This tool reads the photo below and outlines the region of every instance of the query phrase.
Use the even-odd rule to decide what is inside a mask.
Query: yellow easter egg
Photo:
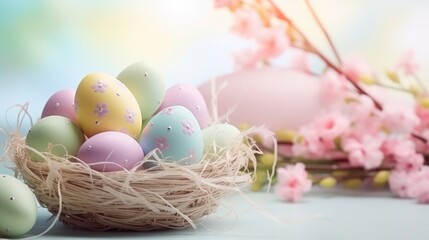
[[[130,91],[125,85],[115,78],[103,73],[91,73],[83,78],[77,88],[75,98],[76,117],[80,127],[86,136],[90,137],[98,133],[108,131],[117,131],[125,133],[136,139],[138,138],[142,127],[142,117],[138,102]]]

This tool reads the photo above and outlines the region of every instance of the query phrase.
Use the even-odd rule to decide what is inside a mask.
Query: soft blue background
[[[81,78],[89,72],[100,71],[115,75],[134,61],[143,60],[155,66],[165,77],[168,85],[180,82],[200,83],[212,77],[232,71],[231,51],[239,49],[246,43],[228,34],[228,29],[232,20],[231,15],[225,10],[213,10],[211,1],[207,0],[83,1],[39,1],[1,0],[0,5],[0,127],[8,131],[15,130],[17,110],[12,110],[8,116],[9,128],[4,117],[7,109],[16,104],[30,103],[29,111],[33,119],[37,119],[45,102],[52,93],[62,88],[75,88]],[[337,190],[314,190],[299,204],[281,203],[274,194],[250,193],[246,195],[269,214],[277,218],[293,220],[287,224],[275,223],[238,194],[233,201],[239,219],[229,216],[222,218],[211,217],[208,221],[209,226],[220,231],[210,231],[205,229],[146,233],[95,233],[71,230],[59,225],[43,238],[108,238],[119,239],[124,237],[137,238],[149,237],[159,239],[274,239],[355,239],[376,240],[429,239],[427,221],[429,210],[427,206],[417,204],[413,201],[393,198],[389,192],[356,192]],[[420,75],[427,83],[429,56],[428,1],[418,0],[403,1],[399,0],[325,0],[313,2],[343,55],[359,53],[367,57],[376,70],[382,72],[386,67],[391,66],[402,51],[408,48],[415,48],[421,67]],[[279,1],[278,2],[326,53],[330,51],[316,28],[300,0]],[[39,221],[30,234],[40,233],[50,223],[46,210],[40,209]],[[323,216],[323,220],[296,221],[317,213]],[[29,124],[27,120],[21,131],[26,132]],[[5,134],[0,134],[0,143],[5,142]],[[0,166],[0,173],[12,173]]]

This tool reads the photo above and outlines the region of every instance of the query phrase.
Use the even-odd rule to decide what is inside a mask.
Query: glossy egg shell
[[[156,70],[149,66],[145,63],[141,62],[137,62],[129,66],[122,71],[117,77],[117,79],[124,83],[132,93],[136,99],[139,104],[143,120],[144,119],[149,119],[156,111],[160,106],[163,100],[165,93],[165,83],[163,77]]]
[[[44,107],[42,112],[41,117],[42,118],[53,115],[57,115],[66,117],[68,118],[75,123],[77,123],[75,110],[74,106],[75,90],[66,89],[65,90],[61,90],[55,93],[49,98]]]
[[[35,224],[37,217],[37,202],[32,192],[29,187],[19,180],[11,176],[0,174],[0,237],[18,237],[28,232]]]
[[[177,84],[173,86],[168,89],[165,95],[164,100],[160,108],[160,109],[164,109],[168,107],[178,105],[183,106],[189,109],[197,119],[200,126],[202,128],[206,127],[210,121],[210,116],[207,107],[207,105],[203,97],[199,91],[196,87],[190,84],[184,83],[180,83],[182,84]]]
[[[120,132],[109,131],[97,134],[88,139],[81,147],[77,153],[77,157],[84,162],[90,165],[92,169],[102,172],[107,172],[125,170],[123,169],[129,170],[136,166],[145,157],[142,149],[137,141],[131,137],[125,134]]]
[[[197,120],[189,110],[182,106],[172,106],[164,109],[152,118],[144,129],[140,143],[143,149],[146,154],[155,149],[160,149],[165,160],[172,160],[184,165],[195,163],[201,161],[203,150],[203,142],[202,133]]]
[[[136,139],[138,138],[141,131],[142,123],[142,119],[140,109],[137,101],[127,87],[118,80],[104,73],[92,73],[82,79],[76,91],[75,102],[77,120],[84,133],[89,137],[94,136],[95,134],[107,131],[119,131],[127,134]]]
[[[56,156],[63,157],[67,154],[75,156],[78,150],[85,140],[85,137],[82,131],[68,118],[61,116],[54,116],[56,115],[43,118],[37,121],[31,128],[26,137],[26,145],[40,152],[45,152],[49,150]],[[30,155],[31,159],[35,161],[44,161],[43,157],[29,149],[27,151]]]

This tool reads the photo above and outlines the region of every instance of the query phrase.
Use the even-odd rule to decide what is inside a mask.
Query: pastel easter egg
[[[171,87],[167,90],[164,100],[160,108],[161,109],[176,105],[184,106],[190,110],[196,118],[201,128],[203,128],[207,126],[210,120],[209,112],[208,112],[206,103],[203,97],[197,88],[190,84],[182,83],[183,84],[178,84]]]
[[[186,108],[182,106],[171,106],[162,110],[153,117],[143,131],[140,144],[146,154],[155,149],[159,149],[161,152],[165,160],[175,161],[180,164],[186,165],[198,162],[201,160],[203,151],[203,140],[202,133],[197,120],[192,113]]]
[[[215,86],[227,85],[217,96],[217,109],[219,117],[227,115],[230,123],[236,126],[245,123],[251,126],[265,126],[272,131],[278,131],[286,129],[298,129],[302,126],[312,121],[322,110],[327,108],[328,104],[325,97],[321,81],[318,77],[312,75],[297,71],[273,67],[263,67],[265,68],[245,70],[219,77],[215,81]],[[206,101],[211,101],[212,97],[212,81],[206,81],[199,88]]]
[[[203,139],[204,143],[204,153],[218,153],[222,150],[234,143],[234,142],[240,133],[239,129],[232,125],[225,123],[221,123],[219,124],[215,124],[207,127],[202,130]]]
[[[55,93],[49,98],[44,107],[42,113],[41,118],[42,118],[53,115],[57,115],[66,117],[73,121],[75,123],[77,123],[74,105],[75,92],[76,91],[68,89],[64,89],[66,90],[61,90]]]
[[[11,238],[18,237],[26,233],[33,228],[37,218],[37,202],[32,192],[29,187],[19,180],[11,176],[0,174],[0,237],[4,237]]]
[[[85,140],[85,137],[82,131],[68,118],[61,116],[54,116],[56,115],[43,118],[37,121],[30,129],[26,137],[26,145],[40,152],[50,152],[56,156],[63,157],[67,154],[70,155],[75,156],[78,150]],[[37,161],[42,161],[45,159],[31,149],[27,150],[32,160]]]
[[[77,154],[77,157],[84,162],[90,165],[92,169],[102,172],[120,171],[125,169],[129,170],[136,166],[144,158],[144,154],[139,144],[135,139],[124,133],[111,131],[107,131],[95,135],[90,138],[82,145]]]
[[[124,83],[132,93],[136,99],[139,104],[143,120],[144,119],[150,119],[151,117],[160,106],[164,97],[165,91],[165,83],[162,75],[161,75],[155,70],[153,68],[142,62],[138,62],[129,66],[122,71],[117,77],[117,79]]]
[[[91,137],[98,133],[109,131],[119,131],[127,134],[136,139],[139,137],[142,125],[142,120],[141,113],[138,102],[128,88],[120,81],[104,73],[92,73],[83,78],[77,88],[75,98],[76,116],[80,127],[87,136]]]

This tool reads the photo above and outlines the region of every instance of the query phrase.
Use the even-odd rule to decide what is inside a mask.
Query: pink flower
[[[408,139],[399,138],[396,138],[392,139],[386,139],[383,143],[381,149],[383,152],[385,156],[390,157],[394,159],[400,158],[404,158],[412,155],[415,154],[415,146],[414,142]]]
[[[392,192],[396,195],[402,198],[411,198],[412,196],[410,189],[410,180],[412,176],[412,173],[408,173],[403,171],[391,171],[389,178],[389,186]]]
[[[254,51],[251,49],[243,49],[233,54],[233,55],[235,62],[236,70],[240,70],[247,69],[255,68],[257,64],[260,59],[258,54]]]
[[[321,140],[318,134],[315,129],[309,126],[302,128],[299,133],[303,138],[304,139],[299,142],[294,143],[292,147],[292,151],[294,155],[299,156],[311,158],[315,158],[322,157],[327,153],[327,147],[325,143],[321,141]]]
[[[420,124],[419,128],[426,129],[424,128],[429,128],[429,108],[424,108],[426,107],[421,106],[421,104],[416,104],[415,109],[415,113],[420,120]]]
[[[349,161],[352,166],[362,166],[367,170],[376,168],[376,167],[380,166],[384,157],[383,152],[380,150],[382,142],[382,139],[380,138],[368,135],[365,135],[361,140],[354,138],[350,138],[343,140],[342,146],[343,150],[347,152]]]
[[[391,132],[408,134],[409,133],[420,124],[420,120],[415,114],[413,110],[408,107],[404,106],[389,104],[385,104],[382,113],[381,111],[383,126]]]
[[[93,110],[94,114],[98,115],[98,117],[102,117],[106,115],[109,111],[108,110],[107,104],[105,103],[100,103],[96,104],[96,107],[94,111]]]
[[[414,51],[410,49],[402,54],[402,55],[396,64],[394,68],[394,70],[399,71],[404,71],[404,74],[407,75],[414,75],[419,68],[418,64],[414,61]]]
[[[312,188],[312,182],[308,178],[306,170],[305,172],[305,167],[302,163],[298,163],[294,165],[288,165],[284,168],[277,169],[277,174],[278,182],[275,190],[276,194],[280,196],[283,200],[292,202],[296,202],[300,200],[303,194],[307,192]]]
[[[193,123],[187,122],[182,122],[182,129],[183,133],[187,135],[192,136],[194,132],[194,128],[192,124]]]
[[[409,180],[409,192],[411,196],[416,198],[420,203],[429,203],[429,167],[425,165],[420,171],[415,173]]]
[[[161,149],[159,150],[163,152],[169,148],[169,145],[168,138],[161,136],[157,137],[156,136],[155,143],[156,148]]]
[[[333,112],[325,114],[319,116],[315,119],[313,123],[313,127],[315,128],[315,131],[319,133],[320,138],[321,138],[325,141],[334,141],[334,139],[338,137],[349,127],[350,123],[349,119],[343,115],[337,112]]]
[[[106,85],[103,81],[99,80],[98,80],[96,84],[92,85],[91,87],[95,93],[104,93],[107,88],[107,83]]]
[[[402,171],[408,172],[412,172],[420,170],[423,165],[424,161],[424,159],[422,155],[420,154],[414,153],[407,156],[399,157],[396,158],[396,169]]]
[[[136,114],[132,111],[127,109],[125,114],[124,117],[126,122],[132,124],[135,122]]]
[[[295,70],[310,73],[311,71],[310,72],[309,54],[304,51],[300,50],[297,50],[292,56],[291,61],[290,59],[291,64],[290,67]]]
[[[362,76],[372,76],[373,72],[366,60],[361,56],[357,55],[353,56],[348,57],[346,60],[343,64],[342,69],[346,76],[350,78],[351,81],[358,82]]]
[[[217,8],[228,7],[232,7],[230,8],[237,6],[240,0],[215,0],[214,3],[214,7]]]
[[[258,34],[258,32],[262,30],[263,26],[260,17],[258,13],[252,9],[240,9],[235,12],[235,20],[231,28],[231,31],[240,35],[244,37],[248,37],[249,38],[254,36]]]
[[[259,31],[257,36],[257,40],[259,47],[258,53],[262,59],[267,59],[274,58],[279,56],[289,47],[290,43],[285,31],[285,27],[281,26],[278,26],[270,28],[264,28]]]
[[[337,101],[345,96],[346,92],[346,87],[344,75],[343,77],[332,70],[329,70],[325,72],[321,78],[322,82],[322,89],[324,94],[327,98],[328,100],[333,101]]]

